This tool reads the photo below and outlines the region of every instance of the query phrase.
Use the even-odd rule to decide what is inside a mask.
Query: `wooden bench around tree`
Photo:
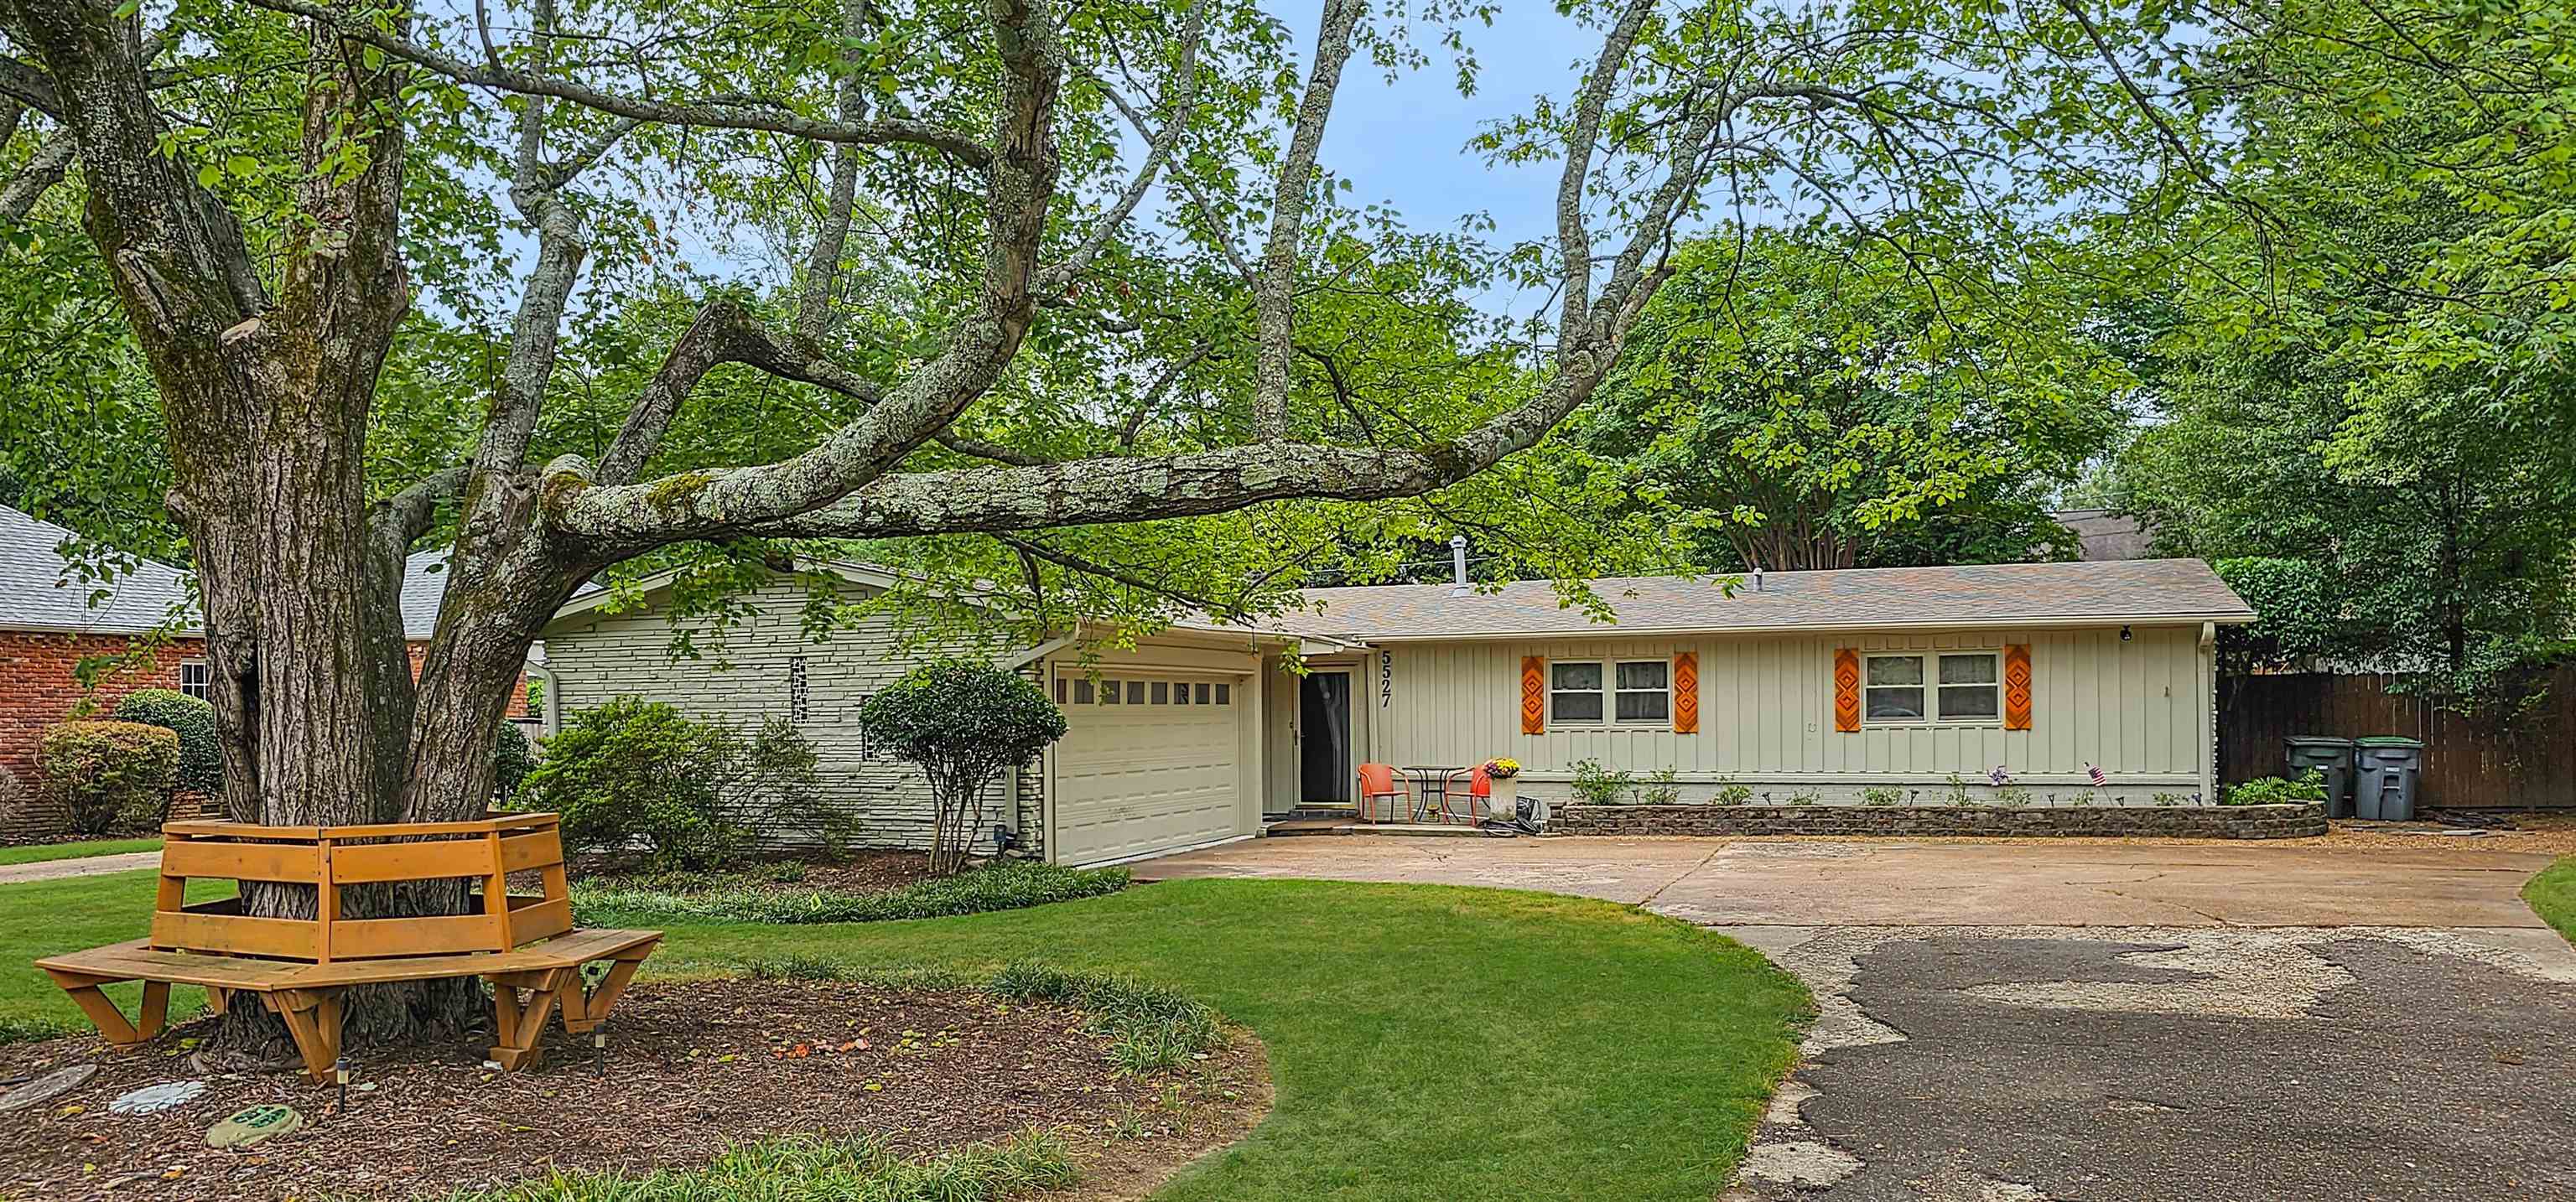
[[[158,898],[150,937],[37,961],[114,1045],[154,1039],[166,1026],[169,989],[176,983],[203,987],[218,1013],[252,996],[283,1019],[314,1081],[327,1080],[341,1049],[341,994],[356,986],[477,976],[492,986],[496,1021],[491,1058],[510,1071],[534,1063],[547,1020],[558,1015],[568,1033],[596,1031],[662,935],[646,930],[574,930],[556,814],[516,814],[471,822],[284,828],[217,821],[167,824]],[[477,883],[464,914],[399,918],[345,917],[341,888],[452,879]],[[191,877],[312,886],[313,919],[245,915],[238,897],[191,905],[184,898]],[[100,987],[128,981],[145,982],[138,1020],[130,1022]],[[513,873],[536,873],[542,892],[512,896],[506,880]],[[608,965],[595,987],[585,980],[586,965]]]

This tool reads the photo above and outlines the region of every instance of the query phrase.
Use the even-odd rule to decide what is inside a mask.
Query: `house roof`
[[[92,606],[89,595],[100,590],[71,573],[71,564],[58,550],[74,532],[0,505],[0,628],[102,634],[141,634],[160,627],[170,619],[175,606],[180,612],[179,633],[201,633],[201,621],[188,593],[188,572],[153,561],[142,561],[134,571],[105,586],[108,596]],[[411,554],[406,560],[399,599],[405,640],[420,641],[432,637],[447,581],[448,551],[444,548]],[[600,591],[596,585],[584,584],[584,593]]]
[[[1735,577],[1731,595],[1722,576],[1669,576],[1600,579],[1590,585],[1616,612],[1616,626],[1595,621],[1588,611],[1563,604],[1550,581],[1523,581],[1460,596],[1451,584],[1364,586],[1305,590],[1308,609],[1274,620],[1287,632],[1378,642],[1511,637],[2054,626],[2251,621],[2253,612],[2201,560],[2171,559],[1782,572]]]
[[[184,622],[192,629],[197,623],[183,571],[148,559],[137,564],[134,571],[102,585],[74,573],[71,563],[59,550],[74,532],[0,505],[0,628],[76,633],[136,634],[157,628],[171,618],[173,606],[180,606]],[[93,593],[106,593],[93,604]]]

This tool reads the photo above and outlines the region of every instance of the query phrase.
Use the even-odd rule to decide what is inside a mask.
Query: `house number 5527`
[[[1382,709],[1391,706],[1392,684],[1392,655],[1390,649],[1382,649],[1380,665],[1381,681],[1380,692]]]

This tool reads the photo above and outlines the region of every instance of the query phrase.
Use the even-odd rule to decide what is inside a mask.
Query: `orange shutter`
[[[1521,733],[1533,735],[1544,733],[1546,705],[1545,660],[1541,657],[1524,657],[1522,664],[1521,685]]]
[[[1682,652],[1675,657],[1672,667],[1673,704],[1672,708],[1673,728],[1676,733],[1688,734],[1697,732],[1699,716],[1699,695],[1696,654],[1691,652]]]
[[[1860,656],[1856,649],[1844,648],[1836,650],[1834,673],[1835,693],[1834,706],[1835,730],[1844,733],[1856,733],[1861,729],[1862,701]]]
[[[2032,730],[2032,669],[2029,645],[2009,645],[2003,651],[2003,725],[2006,730]]]

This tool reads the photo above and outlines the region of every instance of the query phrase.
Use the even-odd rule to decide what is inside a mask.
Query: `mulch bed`
[[[1148,1190],[1189,1158],[1247,1132],[1268,1105],[1267,1068],[1249,1035],[1169,1078],[1140,1080],[1115,1074],[1100,1040],[1081,1034],[1082,1015],[1058,1005],[1012,1003],[976,992],[892,990],[845,982],[714,981],[641,985],[618,1006],[604,1077],[590,1049],[550,1029],[547,1063],[530,1074],[485,1070],[479,1046],[354,1052],[356,1082],[345,1109],[298,1073],[215,1074],[197,1099],[154,1116],[109,1114],[109,1100],[142,1086],[200,1076],[179,1044],[191,1027],[139,1051],[115,1054],[88,1036],[0,1047],[0,1079],[65,1063],[98,1062],[100,1074],[69,1094],[0,1118],[0,1197],[129,1198],[402,1197],[497,1185],[563,1168],[634,1171],[701,1164],[730,1142],[784,1133],[880,1131],[913,1152],[1005,1137],[1031,1127],[1064,1129],[1107,1197]],[[208,1148],[205,1131],[233,1110],[262,1101],[295,1106],[309,1126],[244,1152]],[[1177,1114],[1162,1105],[1174,1096],[1188,1100]]]

